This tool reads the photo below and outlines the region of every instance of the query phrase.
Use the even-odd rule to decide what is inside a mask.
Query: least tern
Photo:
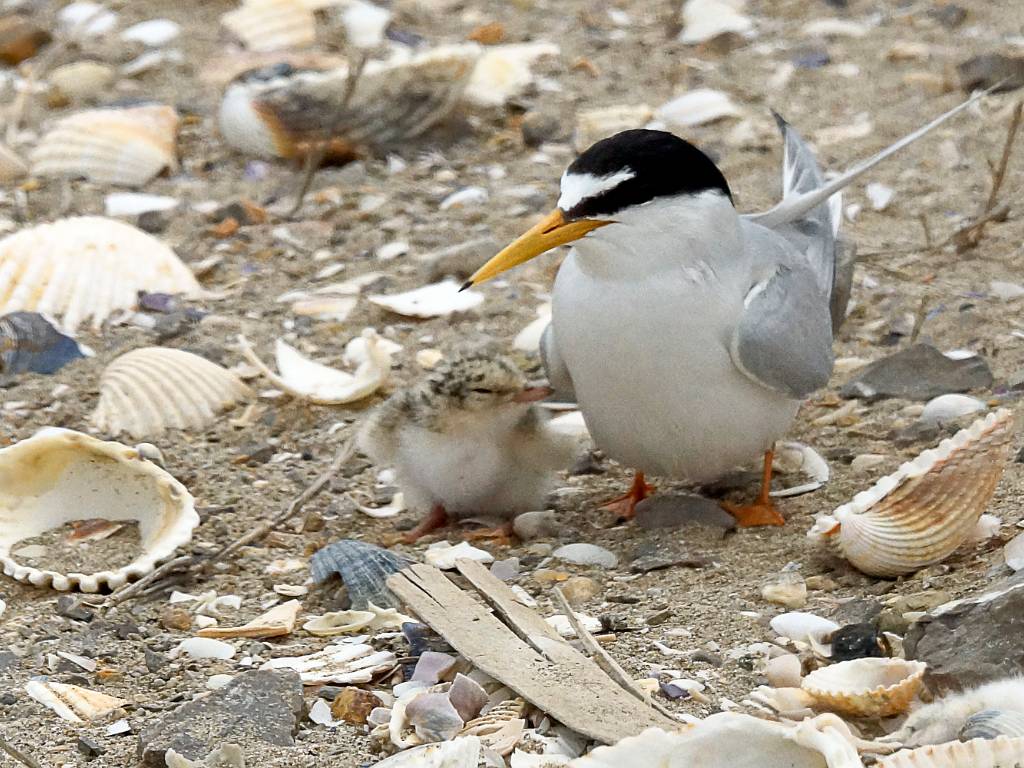
[[[441,363],[425,380],[414,386],[394,393],[374,411],[360,430],[358,441],[361,449],[378,465],[395,467],[398,484],[409,506],[427,513],[423,521],[403,538],[409,543],[450,521],[476,515],[506,520],[500,531],[508,535],[514,515],[543,508],[547,496],[557,481],[556,472],[568,466],[575,448],[572,442],[547,429],[547,413],[533,404],[551,393],[548,387],[530,387],[523,373],[507,357],[470,353]]]
[[[869,169],[968,106],[979,94],[827,183],[809,147],[792,127],[777,117],[784,144],[782,201],[768,212],[739,215],[726,179],[708,156],[682,138],[659,130],[628,130],[597,142],[572,162],[562,176],[557,208],[480,268],[463,287],[480,283],[558,246],[573,243],[554,281],[552,320],[542,339],[542,353],[550,382],[558,391],[573,391],[593,439],[606,454],[638,472],[630,493],[618,501],[619,513],[631,518],[636,502],[648,493],[644,473],[707,483],[763,454],[764,470],[760,495],[751,506],[726,506],[741,526],[783,524],[769,497],[773,443],[789,428],[803,399],[826,384],[832,371],[833,323],[844,315],[850,280],[837,279],[842,189]]]

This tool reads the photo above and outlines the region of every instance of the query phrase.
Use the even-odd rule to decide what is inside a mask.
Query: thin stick
[[[993,186],[983,212],[991,211],[996,203],[997,197],[1004,180],[1013,145],[1020,126],[1024,101],[1018,101],[1012,113],[1009,127],[999,163],[996,168],[993,178]]]
[[[169,574],[179,569],[191,567],[197,560],[196,556],[184,555],[163,564],[141,579],[125,586],[108,596],[104,603],[104,607],[109,608],[114,606],[143,592],[147,587],[155,582],[164,578]]]
[[[563,611],[575,633],[583,646],[602,670],[625,690],[632,695],[661,713],[675,720],[677,718],[673,713],[640,690],[626,671],[606,652],[592,635],[580,623],[560,588],[554,587],[553,593],[560,609]]]
[[[44,768],[41,764],[33,758],[19,751],[13,746],[0,734],[0,749],[16,760],[29,768]]]
[[[910,337],[910,344],[913,345],[917,339],[927,318],[928,310],[928,293],[922,296],[917,310],[915,314],[914,323]]]

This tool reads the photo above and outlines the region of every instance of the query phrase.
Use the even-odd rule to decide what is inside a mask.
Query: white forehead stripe
[[[561,193],[557,205],[562,211],[568,211],[584,200],[596,196],[613,188],[626,181],[635,177],[635,173],[630,168],[626,168],[606,176],[598,177],[588,173],[583,174],[567,173],[563,174],[560,185]]]

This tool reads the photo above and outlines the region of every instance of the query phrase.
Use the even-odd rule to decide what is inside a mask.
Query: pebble
[[[709,559],[703,556],[680,552],[675,554],[667,553],[661,553],[639,556],[630,563],[630,572],[635,573],[645,573],[677,566],[696,568],[708,567],[711,563]]]
[[[1024,569],[1024,534],[1020,534],[1004,546],[1003,552],[1005,561],[1008,567],[1016,572]]]
[[[105,753],[106,749],[95,741],[85,736],[79,736],[76,746],[78,751],[88,759],[93,759]]]
[[[980,400],[966,395],[956,394],[946,394],[934,398],[925,404],[924,408],[919,418],[921,423],[928,425],[942,425],[956,420],[963,417],[986,409],[985,403]]]
[[[618,558],[615,554],[600,546],[582,542],[565,545],[557,549],[552,553],[555,558],[578,565],[590,565],[605,568],[614,568],[618,563]]]
[[[78,102],[91,100],[107,91],[116,77],[115,70],[110,66],[92,61],[78,61],[57,67],[50,74],[48,79],[52,87],[62,96],[72,101]]]
[[[513,532],[524,541],[530,541],[542,538],[551,538],[557,535],[560,529],[554,512],[550,510],[540,510],[527,512],[519,515],[513,520]]]
[[[761,590],[761,595],[766,601],[793,609],[803,608],[807,601],[807,586],[803,578],[797,573],[783,573],[778,580],[764,585]]]
[[[503,581],[510,581],[518,577],[520,573],[520,562],[518,557],[512,557],[503,560],[495,561],[492,565],[490,569],[491,574]]]
[[[172,655],[183,653],[194,659],[231,659],[236,653],[236,649],[230,644],[211,638],[193,637],[182,641]]]
[[[84,607],[76,596],[68,595],[61,595],[57,600],[57,611],[59,615],[78,621],[87,622],[91,621],[94,617],[94,613],[88,610]]]
[[[687,524],[696,523],[727,530],[735,529],[735,518],[727,513],[713,500],[693,494],[658,494],[642,501],[636,506],[636,524],[646,530],[677,528]]]
[[[824,575],[812,575],[805,579],[806,586],[810,590],[829,592],[835,591],[839,586],[835,580],[828,576]]]
[[[768,660],[765,673],[770,685],[776,688],[799,687],[802,676],[802,664],[798,656],[786,653]]]
[[[169,605],[163,607],[160,612],[159,618],[159,622],[164,628],[173,630],[188,631],[192,625],[192,616],[188,610],[176,605]]]
[[[524,144],[528,147],[538,147],[544,143],[559,140],[565,138],[565,133],[563,129],[564,124],[558,115],[544,111],[529,111],[523,118],[520,124],[520,130]]]
[[[330,708],[331,714],[334,718],[351,724],[362,725],[366,723],[370,713],[373,709],[383,706],[383,702],[373,693],[353,686],[342,688],[334,698]]]
[[[995,90],[999,92],[1011,91],[1024,86],[1024,56],[1010,56],[1000,53],[988,53],[973,57],[957,66],[961,87],[966,92],[990,88],[1001,82]]]
[[[567,581],[571,575],[565,572],[544,568],[539,568],[531,574],[533,579],[539,584],[543,586],[548,586]]]
[[[560,587],[563,594],[571,606],[575,607],[595,598],[601,594],[602,588],[596,581],[588,577],[580,576],[574,576],[565,581]]]
[[[860,473],[866,472],[872,470],[888,461],[888,457],[881,454],[866,453],[855,456],[851,462],[850,467],[853,472]]]
[[[886,655],[880,639],[879,631],[873,623],[858,623],[844,626],[835,632],[831,638],[832,654],[832,661],[839,662],[861,658],[880,657]]]

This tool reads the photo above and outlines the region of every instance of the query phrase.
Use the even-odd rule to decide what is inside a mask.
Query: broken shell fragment
[[[1001,736],[1016,737],[1024,737],[1024,713],[1013,710],[986,709],[976,713],[967,719],[959,735],[960,741],[969,741],[976,738],[989,739],[995,739]]]
[[[393,668],[397,662],[395,654],[389,651],[376,651],[372,646],[365,644],[338,644],[330,646],[319,652],[299,657],[285,657],[273,659],[265,663],[260,669],[291,669],[298,673],[304,684],[309,685],[332,683],[338,685],[368,683],[377,675]]]
[[[116,442],[105,442],[79,432],[54,428],[42,430],[30,438],[0,450],[0,560],[5,574],[21,581],[65,591],[73,589],[94,593],[104,588],[115,589],[152,571],[157,563],[171,556],[177,548],[188,542],[199,522],[193,499],[184,486],[163,469],[141,457],[137,450]],[[36,537],[75,520],[138,521],[141,551],[127,566],[110,563],[108,568],[94,573],[64,572],[21,565],[10,555],[17,542]]]
[[[44,374],[52,374],[74,360],[93,355],[92,351],[56,329],[44,316],[33,312],[14,312],[0,318],[0,375],[11,375],[28,372]]]
[[[858,569],[869,575],[890,577],[910,573],[945,559],[969,538],[992,496],[1003,472],[1014,431],[1014,419],[1011,411],[1000,409],[975,422],[935,448],[926,451],[831,513],[819,515],[807,536],[828,543]]]
[[[447,693],[423,693],[413,697],[405,708],[404,712],[406,723],[411,726],[422,742],[430,742],[447,741],[457,736],[464,726],[464,722],[451,702]]]
[[[401,603],[386,586],[386,579],[412,563],[409,559],[390,551],[369,543],[346,539],[324,546],[312,556],[310,563],[310,575],[315,583],[320,584],[335,574],[340,577],[347,591],[352,608],[359,610],[368,610],[371,603],[400,609]]]
[[[689,128],[714,122],[728,118],[742,116],[742,112],[734,103],[729,95],[721,91],[701,87],[674,98],[657,109],[654,117],[673,131],[684,131]]]
[[[682,11],[683,29],[679,36],[680,43],[693,44],[702,43],[724,35],[735,35],[752,36],[753,26],[751,19],[742,12],[745,5],[745,0],[685,0]]]
[[[409,317],[422,318],[444,317],[459,312],[465,312],[478,306],[484,301],[484,294],[473,291],[460,291],[460,286],[453,280],[447,280],[399,294],[387,295],[374,294],[368,297],[369,301],[394,313]]]
[[[34,680],[26,684],[25,689],[29,696],[57,713],[63,719],[76,724],[102,717],[119,708],[128,704],[128,701],[74,685]]]
[[[643,128],[654,116],[653,110],[645,104],[639,105],[621,105],[584,111],[578,114],[573,137],[573,146],[578,152],[582,152],[598,141],[625,130]]]
[[[274,607],[265,613],[249,622],[238,627],[209,627],[201,630],[197,633],[199,637],[210,638],[233,638],[237,637],[254,638],[266,638],[287,635],[293,631],[302,604],[296,600],[291,600]]]
[[[472,736],[466,736],[426,745],[402,751],[375,764],[370,768],[476,768],[479,762],[481,747],[480,740]]]
[[[90,420],[100,430],[112,436],[127,433],[137,440],[162,435],[167,429],[200,430],[212,425],[219,414],[252,395],[252,391],[234,373],[199,356],[182,350],[164,347],[147,347],[129,352],[115,359],[103,372],[100,383],[100,400]]]
[[[919,661],[911,661],[895,658],[861,658],[830,665],[811,672],[801,681],[801,687],[814,697],[817,706],[855,717],[889,717],[906,711],[922,684],[927,665]]]
[[[466,100],[482,107],[501,106],[513,97],[521,95],[535,80],[531,68],[538,59],[560,55],[560,47],[554,43],[543,41],[535,42],[488,46],[474,68],[465,93]]]
[[[239,335],[238,340],[243,354],[249,362],[256,366],[273,384],[294,397],[321,405],[337,405],[358,401],[371,395],[387,381],[390,375],[392,354],[374,329],[364,329],[362,336],[366,343],[367,356],[352,374],[313,361],[280,339],[276,342],[275,353],[279,373],[275,373],[258,357],[245,337]]]
[[[1016,768],[1024,762],[1024,738],[1012,738],[1003,736],[996,739],[974,739],[967,742],[952,741],[942,744],[926,746],[911,750],[902,750],[892,755],[881,758],[876,764],[877,768]]]
[[[6,145],[0,142],[0,182],[7,183],[20,179],[28,174],[28,166],[20,156]]]
[[[144,185],[164,170],[177,170],[176,136],[180,120],[176,110],[163,104],[136,107],[96,109],[75,113],[58,121],[42,138],[30,156],[32,172],[39,176],[61,178],[84,178],[89,181],[135,187]]]
[[[243,0],[241,7],[223,14],[221,24],[240,40],[250,51],[268,51],[309,47],[316,39],[316,21],[312,10],[301,0]]]
[[[58,318],[64,330],[73,333],[82,322],[90,320],[96,331],[113,312],[134,308],[140,291],[201,297],[205,295],[193,274],[169,247],[150,235],[124,222],[95,216],[68,218],[24,229],[0,240],[0,312],[35,311]]]
[[[404,623],[413,622],[412,618],[399,613],[396,608],[382,608],[370,602],[366,610],[350,610],[334,612],[315,617],[303,625],[304,630],[318,636],[331,636],[356,632],[360,630],[375,631],[383,629],[400,629]]]

